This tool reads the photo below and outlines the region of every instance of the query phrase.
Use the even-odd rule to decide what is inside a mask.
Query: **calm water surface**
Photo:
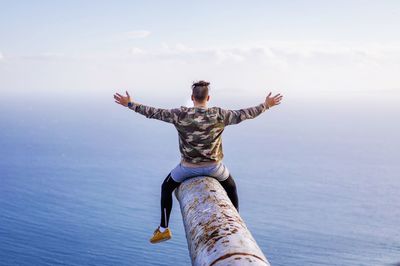
[[[0,109],[0,265],[191,265],[178,204],[175,199],[170,222],[173,234],[173,240],[152,246],[148,240],[159,221],[159,195],[161,182],[179,160],[177,136],[173,126],[159,121],[145,119],[130,111],[111,106],[86,108],[77,101],[76,106],[48,104],[25,107],[4,104]],[[237,182],[242,216],[272,265],[393,265],[400,260],[400,147],[398,118],[400,113],[397,109],[372,110],[366,107],[345,108],[323,105],[301,108],[287,104],[286,108],[271,110],[258,118],[226,129],[224,136],[225,162]]]

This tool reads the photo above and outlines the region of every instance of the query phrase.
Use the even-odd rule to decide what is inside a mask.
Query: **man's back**
[[[204,162],[217,162],[221,161],[223,157],[222,142],[221,136],[225,126],[237,124],[247,119],[251,119],[256,117],[269,108],[266,103],[262,103],[256,106],[244,109],[234,110],[227,110],[217,107],[183,107],[171,109],[164,109],[147,106],[141,104],[133,103],[129,108],[149,118],[153,118],[174,124],[179,133],[179,147],[182,159],[185,162],[194,164]]]
[[[219,161],[223,158],[221,135],[225,126],[223,117],[221,114],[221,109],[216,107],[209,108],[199,107],[181,107],[181,111],[177,119],[174,124],[179,133],[179,146],[182,158],[185,162],[192,163]]]

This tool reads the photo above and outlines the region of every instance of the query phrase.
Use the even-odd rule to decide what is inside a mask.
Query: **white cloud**
[[[0,61],[4,59],[4,57],[2,53],[0,51]]]
[[[20,58],[24,60],[43,61],[51,61],[55,60],[56,61],[62,59],[67,59],[71,58],[62,53],[52,52],[46,52],[42,53],[33,55],[27,55],[17,56],[14,58]]]
[[[193,46],[181,43],[173,45],[163,43],[160,47],[151,49],[144,47],[131,49],[131,57],[124,57],[128,67],[140,69],[146,66],[149,72],[161,76],[168,70],[168,75],[162,76],[166,79],[178,72],[189,80],[194,80],[200,77],[211,80],[216,80],[230,91],[234,88],[238,87],[243,95],[250,88],[256,88],[262,84],[267,84],[272,87],[285,88],[292,93],[305,94],[315,93],[319,95],[330,92],[334,92],[338,95],[352,91],[368,91],[388,89],[396,87],[400,80],[397,73],[400,66],[400,42],[382,43],[364,43],[313,41],[270,41],[228,46]]]
[[[131,55],[143,55],[147,53],[142,49],[137,47],[136,47],[131,47],[129,52],[130,52]]]
[[[151,33],[150,31],[144,30],[134,30],[136,31],[131,31],[125,32],[120,35],[126,39],[140,39],[148,37]]]
[[[341,92],[369,90],[387,90],[398,87],[400,80],[398,73],[400,65],[400,42],[382,43],[356,43],[311,41],[307,42],[293,41],[269,41],[223,46],[197,46],[180,43],[172,45],[164,43],[158,47],[139,45],[121,49],[120,46],[112,50],[99,50],[80,54],[66,51],[65,55],[53,52],[27,56],[7,54],[5,59],[14,67],[14,75],[2,75],[2,81],[10,87],[23,88],[27,82],[19,79],[19,69],[30,69],[30,86],[48,88],[63,86],[65,88],[101,87],[105,89],[117,85],[123,87],[132,86],[146,88],[162,87],[166,84],[180,88],[180,80],[189,81],[200,79],[210,79],[218,88],[227,88],[231,93],[233,89],[238,88],[237,95],[247,95],[261,89],[259,84],[267,84],[271,87],[286,88],[287,92],[302,94],[318,93],[322,94],[330,91]],[[218,89],[215,93],[225,93],[222,89]],[[67,71],[71,75],[64,75]],[[49,75],[43,73],[54,73]]]
[[[194,61],[205,61],[220,64],[227,62],[236,63],[254,62],[284,67],[288,64],[318,64],[329,65],[346,64],[350,63],[355,64],[377,64],[390,61],[395,62],[400,58],[400,43],[383,44],[381,43],[371,43],[361,44],[337,42],[310,41],[306,42],[293,41],[272,41],[268,42],[248,44],[239,46],[223,47],[193,47],[180,43],[171,46],[163,42],[161,49],[149,50],[145,50],[137,48],[131,48],[130,53],[134,55],[147,55],[142,58],[154,60],[177,60],[187,62]]]
[[[41,54],[38,56],[45,58],[58,58],[66,56],[62,53],[52,52],[46,52]]]

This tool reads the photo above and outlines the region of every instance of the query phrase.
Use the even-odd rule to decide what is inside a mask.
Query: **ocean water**
[[[23,104],[3,103],[0,110],[0,265],[191,265],[179,207],[175,198],[170,224],[174,238],[157,246],[147,242],[159,222],[159,196],[161,182],[179,160],[177,135],[173,126],[159,121],[146,119],[111,102],[88,106],[84,101],[44,102],[27,102]],[[400,261],[400,146],[399,110],[394,100],[381,109],[367,101],[350,104],[287,102],[255,119],[227,128],[223,136],[225,161],[237,183],[242,217],[272,265],[394,265]]]

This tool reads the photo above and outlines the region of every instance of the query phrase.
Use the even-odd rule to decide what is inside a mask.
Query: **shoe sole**
[[[152,242],[151,240],[150,243],[155,244],[159,243],[164,242],[171,239],[173,237],[168,237],[170,238],[166,238],[156,241]]]

